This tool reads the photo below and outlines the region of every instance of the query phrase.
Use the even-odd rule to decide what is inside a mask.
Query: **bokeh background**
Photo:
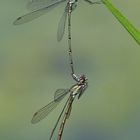
[[[75,100],[71,116],[66,125],[63,137],[64,140],[140,140],[140,52],[140,47],[113,16],[104,5],[89,5],[83,1],[79,1],[77,9],[72,13],[72,44],[74,57],[75,69],[77,74],[86,74],[89,82],[89,87],[80,100]],[[68,64],[67,31],[62,41],[58,44],[56,37],[57,26],[64,9],[64,4],[43,16],[29,23],[18,26],[13,26],[13,21],[18,17],[28,12],[26,8],[27,0],[0,0],[0,140],[47,140],[53,127],[59,113],[65,101],[60,104],[58,108],[48,116],[48,118],[35,125],[30,124],[31,117],[37,110],[45,105],[53,99],[53,94],[57,88],[69,88],[74,82],[70,75],[70,69]],[[110,0],[140,31],[140,0]],[[57,130],[53,139],[56,139]]]

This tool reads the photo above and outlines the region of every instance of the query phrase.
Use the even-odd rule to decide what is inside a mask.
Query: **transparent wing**
[[[63,2],[67,0],[33,0],[27,3],[27,9],[32,10],[36,10],[44,8],[49,6],[50,5],[51,5],[58,2],[63,1]]]
[[[32,12],[22,16],[16,19],[13,24],[15,25],[19,25],[30,21],[34,19],[39,17],[47,12],[52,9],[59,5],[59,4],[63,2],[63,0],[62,0],[60,1],[59,1],[53,4],[48,6],[48,7],[43,8]]]
[[[59,98],[55,98],[57,99],[51,102],[50,103],[39,110],[34,114],[32,119],[31,122],[32,123],[34,124],[40,121],[46,117],[52,110],[56,108],[56,107],[65,96],[66,94],[67,96],[67,90],[65,89],[59,89],[55,92],[55,96]],[[57,95],[58,94],[60,95]]]
[[[63,37],[65,29],[65,27],[67,16],[67,11],[68,7],[66,6],[65,10],[62,16],[58,25],[57,38],[58,41],[61,41]]]
[[[56,109],[56,105],[57,106],[59,102],[52,101],[52,102],[49,103],[49,104],[42,108],[34,114],[32,119],[31,122],[32,123],[34,124],[45,118],[55,107]]]
[[[55,92],[54,97],[54,101],[58,102],[62,100],[64,98],[67,93],[69,93],[70,90],[68,89],[59,89]]]

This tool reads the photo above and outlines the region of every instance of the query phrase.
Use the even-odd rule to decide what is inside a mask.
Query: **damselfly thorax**
[[[77,78],[76,81],[79,81],[77,83],[70,88],[70,96],[73,96],[75,99],[76,95],[78,95],[78,99],[79,99],[87,87],[88,86],[87,79],[85,76],[86,75],[81,75],[80,78],[75,77]]]

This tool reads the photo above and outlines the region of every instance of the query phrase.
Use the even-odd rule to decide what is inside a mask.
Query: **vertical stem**
[[[110,11],[122,25],[130,34],[136,41],[140,46],[140,33],[129,21],[129,20],[124,17],[120,11],[113,6],[109,0],[102,0],[103,4],[106,5],[106,6]]]

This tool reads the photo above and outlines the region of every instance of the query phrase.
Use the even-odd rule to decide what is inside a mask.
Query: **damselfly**
[[[45,118],[53,109],[55,109],[62,99],[69,93],[69,97],[66,102],[61,112],[53,129],[50,136],[50,140],[51,140],[51,139],[58,124],[63,114],[64,113],[64,115],[62,121],[60,125],[58,136],[58,140],[61,140],[62,136],[62,135],[66,121],[69,117],[71,112],[72,106],[72,104],[76,96],[78,96],[78,100],[80,98],[88,86],[87,78],[83,75],[82,74],[79,78],[76,76],[75,75],[75,79],[77,83],[74,85],[69,89],[57,89],[54,95],[54,100],[44,107],[39,110],[34,114],[32,120],[30,121],[34,124]],[[65,114],[64,112],[65,111]]]
[[[78,0],[31,0],[27,5],[28,9],[29,9],[33,11],[29,13],[18,18],[14,21],[14,25],[17,25],[25,23],[30,21],[34,19],[39,17],[49,11],[62,3],[67,2],[65,3],[71,3],[72,5],[72,11],[76,8]],[[83,0],[91,4],[96,4],[103,3],[117,19],[124,27],[136,41],[140,46],[140,32],[124,17],[118,9],[113,6],[109,0],[102,0],[94,2],[90,0]],[[60,20],[58,28],[57,36],[57,40],[60,41],[62,39],[64,32],[65,24],[67,16],[68,10],[68,4],[66,4],[66,6],[63,14]]]

